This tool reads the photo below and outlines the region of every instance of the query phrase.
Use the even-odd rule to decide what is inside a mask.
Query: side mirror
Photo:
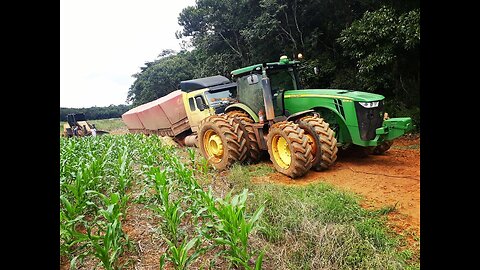
[[[207,107],[203,100],[201,96],[196,96],[198,97],[195,97],[197,108],[201,111],[205,110]]]
[[[259,82],[258,76],[250,75],[247,77],[247,81],[249,85],[251,85],[255,84]]]

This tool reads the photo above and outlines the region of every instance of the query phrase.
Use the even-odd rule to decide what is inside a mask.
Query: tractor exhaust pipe
[[[265,111],[266,109],[266,119],[269,120],[273,120],[275,117],[273,103],[273,99],[270,85],[270,81],[266,73],[266,63],[263,64],[262,73],[262,80],[261,80],[263,92]]]

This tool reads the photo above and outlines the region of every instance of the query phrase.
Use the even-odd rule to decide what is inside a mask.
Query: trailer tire
[[[312,166],[313,155],[312,154],[312,148],[309,143],[305,131],[296,124],[290,121],[283,121],[273,124],[270,128],[267,138],[267,145],[271,160],[276,170],[294,179],[295,178],[305,175]]]
[[[199,147],[202,154],[215,169],[220,170],[224,170],[236,162],[243,162],[247,156],[247,142],[244,135],[244,131],[240,127],[241,122],[237,119],[229,117],[226,115],[214,115],[203,119],[199,125],[198,142]]]
[[[248,156],[246,161],[249,163],[255,163],[259,161],[261,157],[261,151],[256,137],[254,131],[252,124],[255,122],[246,112],[238,110],[233,110],[235,111],[230,111],[226,113],[229,117],[233,117],[239,119],[244,127],[246,131],[246,135],[248,147]]]
[[[327,169],[334,164],[337,159],[337,155],[338,151],[337,142],[335,135],[332,129],[330,128],[328,123],[323,120],[325,119],[314,116],[304,116],[296,121],[297,124],[306,131],[309,135],[309,141],[313,148],[314,158],[312,162],[312,168],[316,171],[322,171]]]

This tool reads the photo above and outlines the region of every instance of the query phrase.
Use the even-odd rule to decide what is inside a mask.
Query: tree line
[[[119,118],[124,113],[133,107],[130,105],[125,105],[112,105],[105,107],[95,107],[97,106],[86,108],[70,108],[60,107],[60,121],[67,121],[67,115],[71,113],[84,113],[87,120],[107,119],[112,118]]]
[[[388,101],[386,106],[391,116],[410,116],[418,123],[420,119],[420,2],[409,0],[228,0],[221,1],[211,0],[197,0],[194,6],[184,8],[178,17],[178,23],[184,28],[176,33],[177,38],[190,37],[190,42],[183,41],[182,51],[163,50],[154,61],[146,62],[139,72],[133,75],[135,79],[129,90],[127,98],[135,106],[157,99],[177,89],[180,81],[207,76],[222,75],[229,77],[232,70],[257,63],[277,61],[283,55],[293,58],[299,53],[304,54],[302,85],[306,88],[332,88],[357,90],[377,93],[386,96]],[[318,73],[312,72],[316,66]]]

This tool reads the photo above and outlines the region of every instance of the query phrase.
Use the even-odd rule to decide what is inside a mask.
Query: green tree
[[[392,96],[405,102],[409,105],[419,105],[419,92],[420,66],[419,55],[420,33],[420,10],[418,9],[399,14],[392,8],[383,7],[373,12],[367,11],[361,19],[353,22],[351,26],[343,30],[338,41],[344,49],[344,54],[355,61],[358,72],[356,78],[360,81],[362,88],[374,92],[380,92],[385,95]]]
[[[173,54],[173,51],[163,51],[160,55],[161,58],[152,62],[145,63],[145,67],[140,68],[142,71],[132,76],[136,79],[128,91],[127,101],[132,103],[133,106],[137,106],[159,98],[179,89],[179,85],[182,80],[187,80],[192,79],[194,72],[194,67],[191,61],[191,57],[189,52],[183,51],[177,54]]]
[[[176,54],[170,50],[162,52],[159,59],[145,64],[141,71],[134,75],[136,79],[129,92],[128,99],[138,105],[152,100],[173,91],[181,80],[217,75],[229,76],[232,70],[248,65],[265,62],[277,61],[282,54],[292,58],[301,52],[304,56],[302,75],[303,79],[302,83],[305,88],[338,88],[376,92],[384,95],[404,109],[418,108],[419,102],[419,53],[420,31],[419,24],[420,12],[418,0],[249,0],[228,0],[224,1],[208,0],[197,0],[195,5],[183,9],[178,18],[179,24],[184,28],[176,34],[178,38],[191,37],[189,50]],[[320,73],[312,73],[315,66]]]

